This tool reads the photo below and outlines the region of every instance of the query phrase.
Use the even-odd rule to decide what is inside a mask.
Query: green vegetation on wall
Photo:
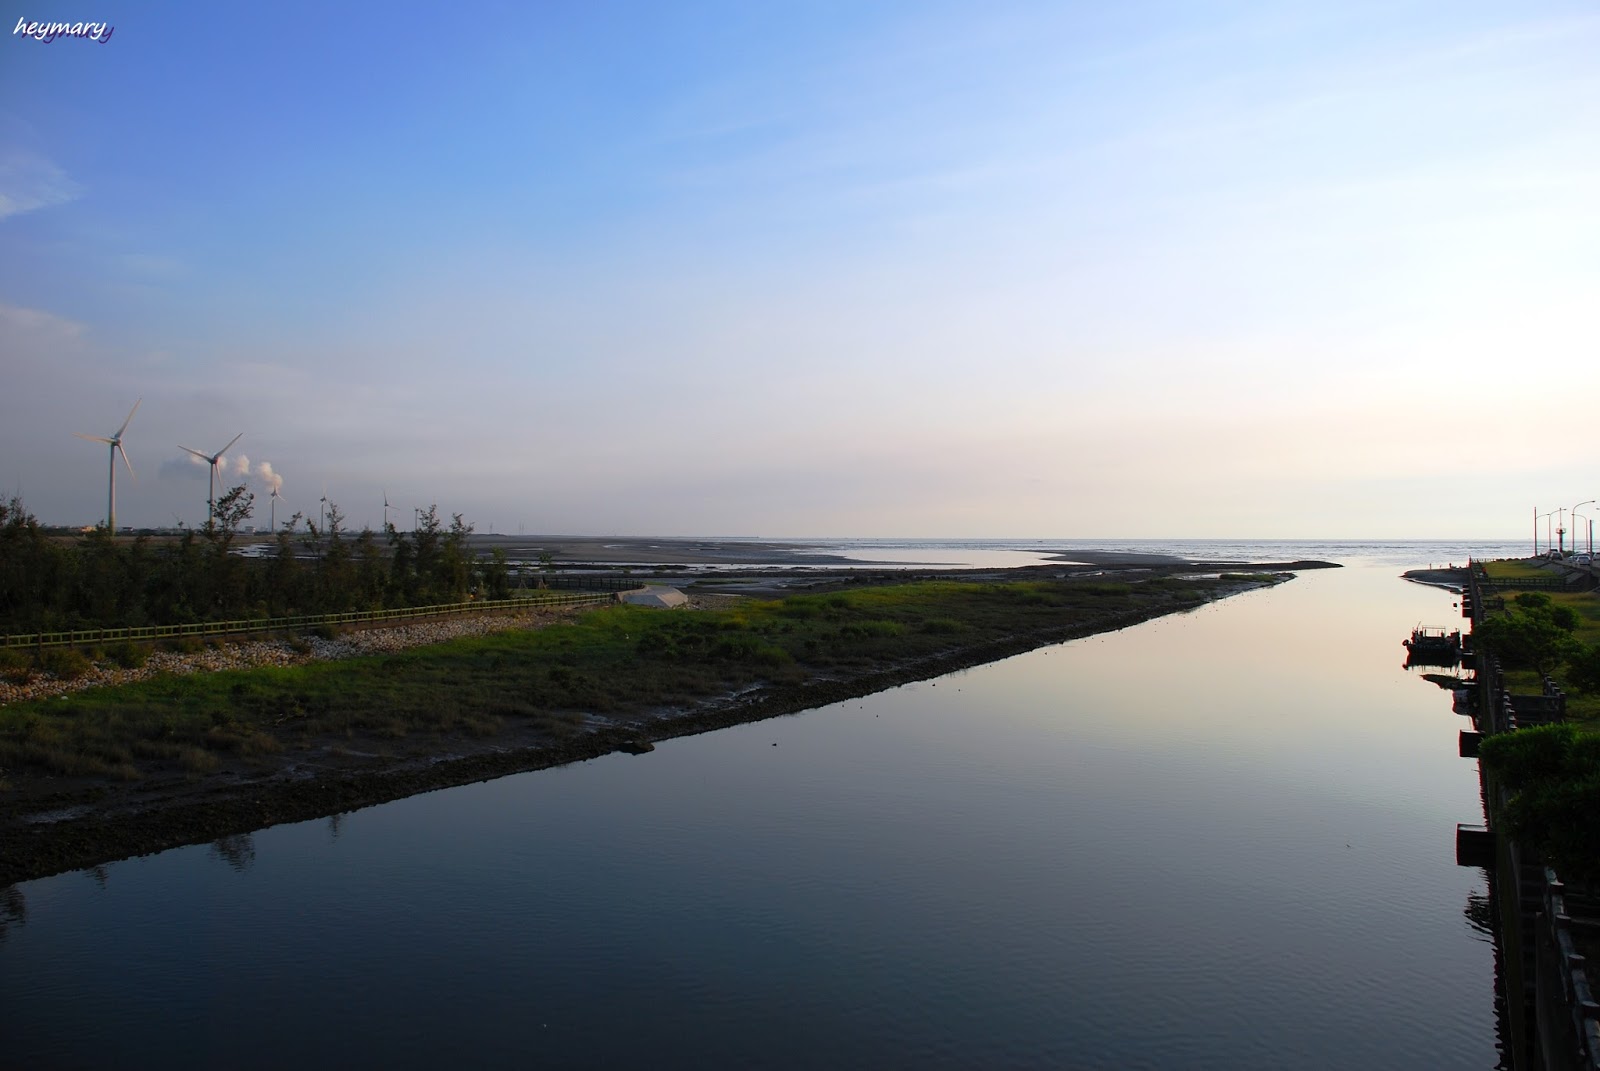
[[[1483,740],[1479,755],[1485,769],[1508,793],[1508,803],[1495,819],[1504,823],[1509,833],[1537,852],[1569,881],[1595,882],[1600,876],[1600,736],[1568,723],[1522,729]]]

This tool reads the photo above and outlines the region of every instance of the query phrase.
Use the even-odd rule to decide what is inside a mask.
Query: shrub
[[[40,661],[42,669],[61,680],[68,681],[78,679],[92,669],[92,662],[81,652],[72,648],[47,649],[41,656]]]
[[[1600,694],[1600,645],[1589,645],[1570,657],[1568,661],[1569,674],[1568,681],[1574,688],[1585,694]]]
[[[1486,770],[1511,791],[1518,791],[1539,780],[1562,776],[1579,732],[1571,723],[1559,723],[1499,734],[1484,740],[1480,748],[1480,758]]]
[[[1484,740],[1479,753],[1485,768],[1511,793],[1507,804],[1496,817],[1505,822],[1509,832],[1542,855],[1567,879],[1590,882],[1600,878],[1600,736],[1582,733],[1569,722],[1514,731]]]
[[[1557,665],[1580,651],[1580,645],[1571,637],[1571,629],[1564,616],[1559,619],[1548,604],[1548,597],[1531,592],[1517,597],[1517,607],[1490,617],[1474,626],[1474,646],[1500,658],[1508,669],[1531,668],[1547,674]],[[1526,595],[1534,595],[1545,600],[1544,604],[1527,604],[1522,601]]]
[[[33,674],[33,661],[31,656],[17,650],[9,649],[0,649],[0,677],[13,683],[26,684]]]
[[[112,661],[119,666],[129,669],[134,669],[142,667],[148,659],[150,652],[147,647],[125,640],[111,645],[107,650],[107,654]]]

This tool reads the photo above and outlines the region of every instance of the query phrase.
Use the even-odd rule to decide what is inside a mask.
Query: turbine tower
[[[215,477],[220,459],[242,436],[242,431],[223,448],[212,455],[207,455],[193,449],[180,445],[179,448],[206,462],[209,468],[209,487],[207,524],[208,528],[213,522],[215,501],[214,496],[214,487]]]
[[[383,493],[383,526],[386,531],[388,527],[387,513],[393,508],[387,499],[386,488]]]
[[[75,433],[79,438],[109,444],[109,475],[107,525],[109,531],[115,535],[115,465],[116,455],[120,452],[132,478],[136,479],[122,443],[122,436],[142,400],[140,397],[136,402],[122,425],[112,437],[108,438]]]
[[[272,532],[276,535],[275,514],[275,509],[276,501],[282,497],[277,487],[274,486],[270,495],[270,518],[269,525]]]

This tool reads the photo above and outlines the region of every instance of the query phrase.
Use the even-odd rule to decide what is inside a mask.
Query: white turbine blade
[[[142,397],[136,401],[135,406],[131,409],[129,414],[123,425],[119,429],[114,438],[119,439],[131,421],[137,409],[142,401]]]
[[[113,445],[116,450],[122,457],[128,470],[130,477],[136,482],[137,478],[125,449],[119,441]]]
[[[114,445],[114,440],[107,438],[97,436],[93,436],[82,433],[72,433],[77,437],[87,440],[110,445]]]
[[[241,438],[243,433],[242,432],[237,435],[221,450],[217,452],[217,457],[219,458],[223,455]]]
[[[183,450],[188,453],[210,464],[215,464],[215,459],[209,455],[204,454],[191,448],[185,447],[179,444],[179,449]]]

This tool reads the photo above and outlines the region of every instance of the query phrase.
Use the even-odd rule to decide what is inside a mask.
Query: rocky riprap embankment
[[[267,666],[288,666],[320,660],[340,659],[437,643],[456,638],[523,628],[535,628],[569,615],[571,611],[554,609],[497,615],[462,615],[350,632],[331,640],[313,637],[222,642],[191,653],[154,651],[142,667],[125,668],[110,662],[99,662],[79,677],[66,681],[43,673],[24,683],[0,681],[0,705],[61,695],[81,690],[148,679],[161,674],[185,674]]]

